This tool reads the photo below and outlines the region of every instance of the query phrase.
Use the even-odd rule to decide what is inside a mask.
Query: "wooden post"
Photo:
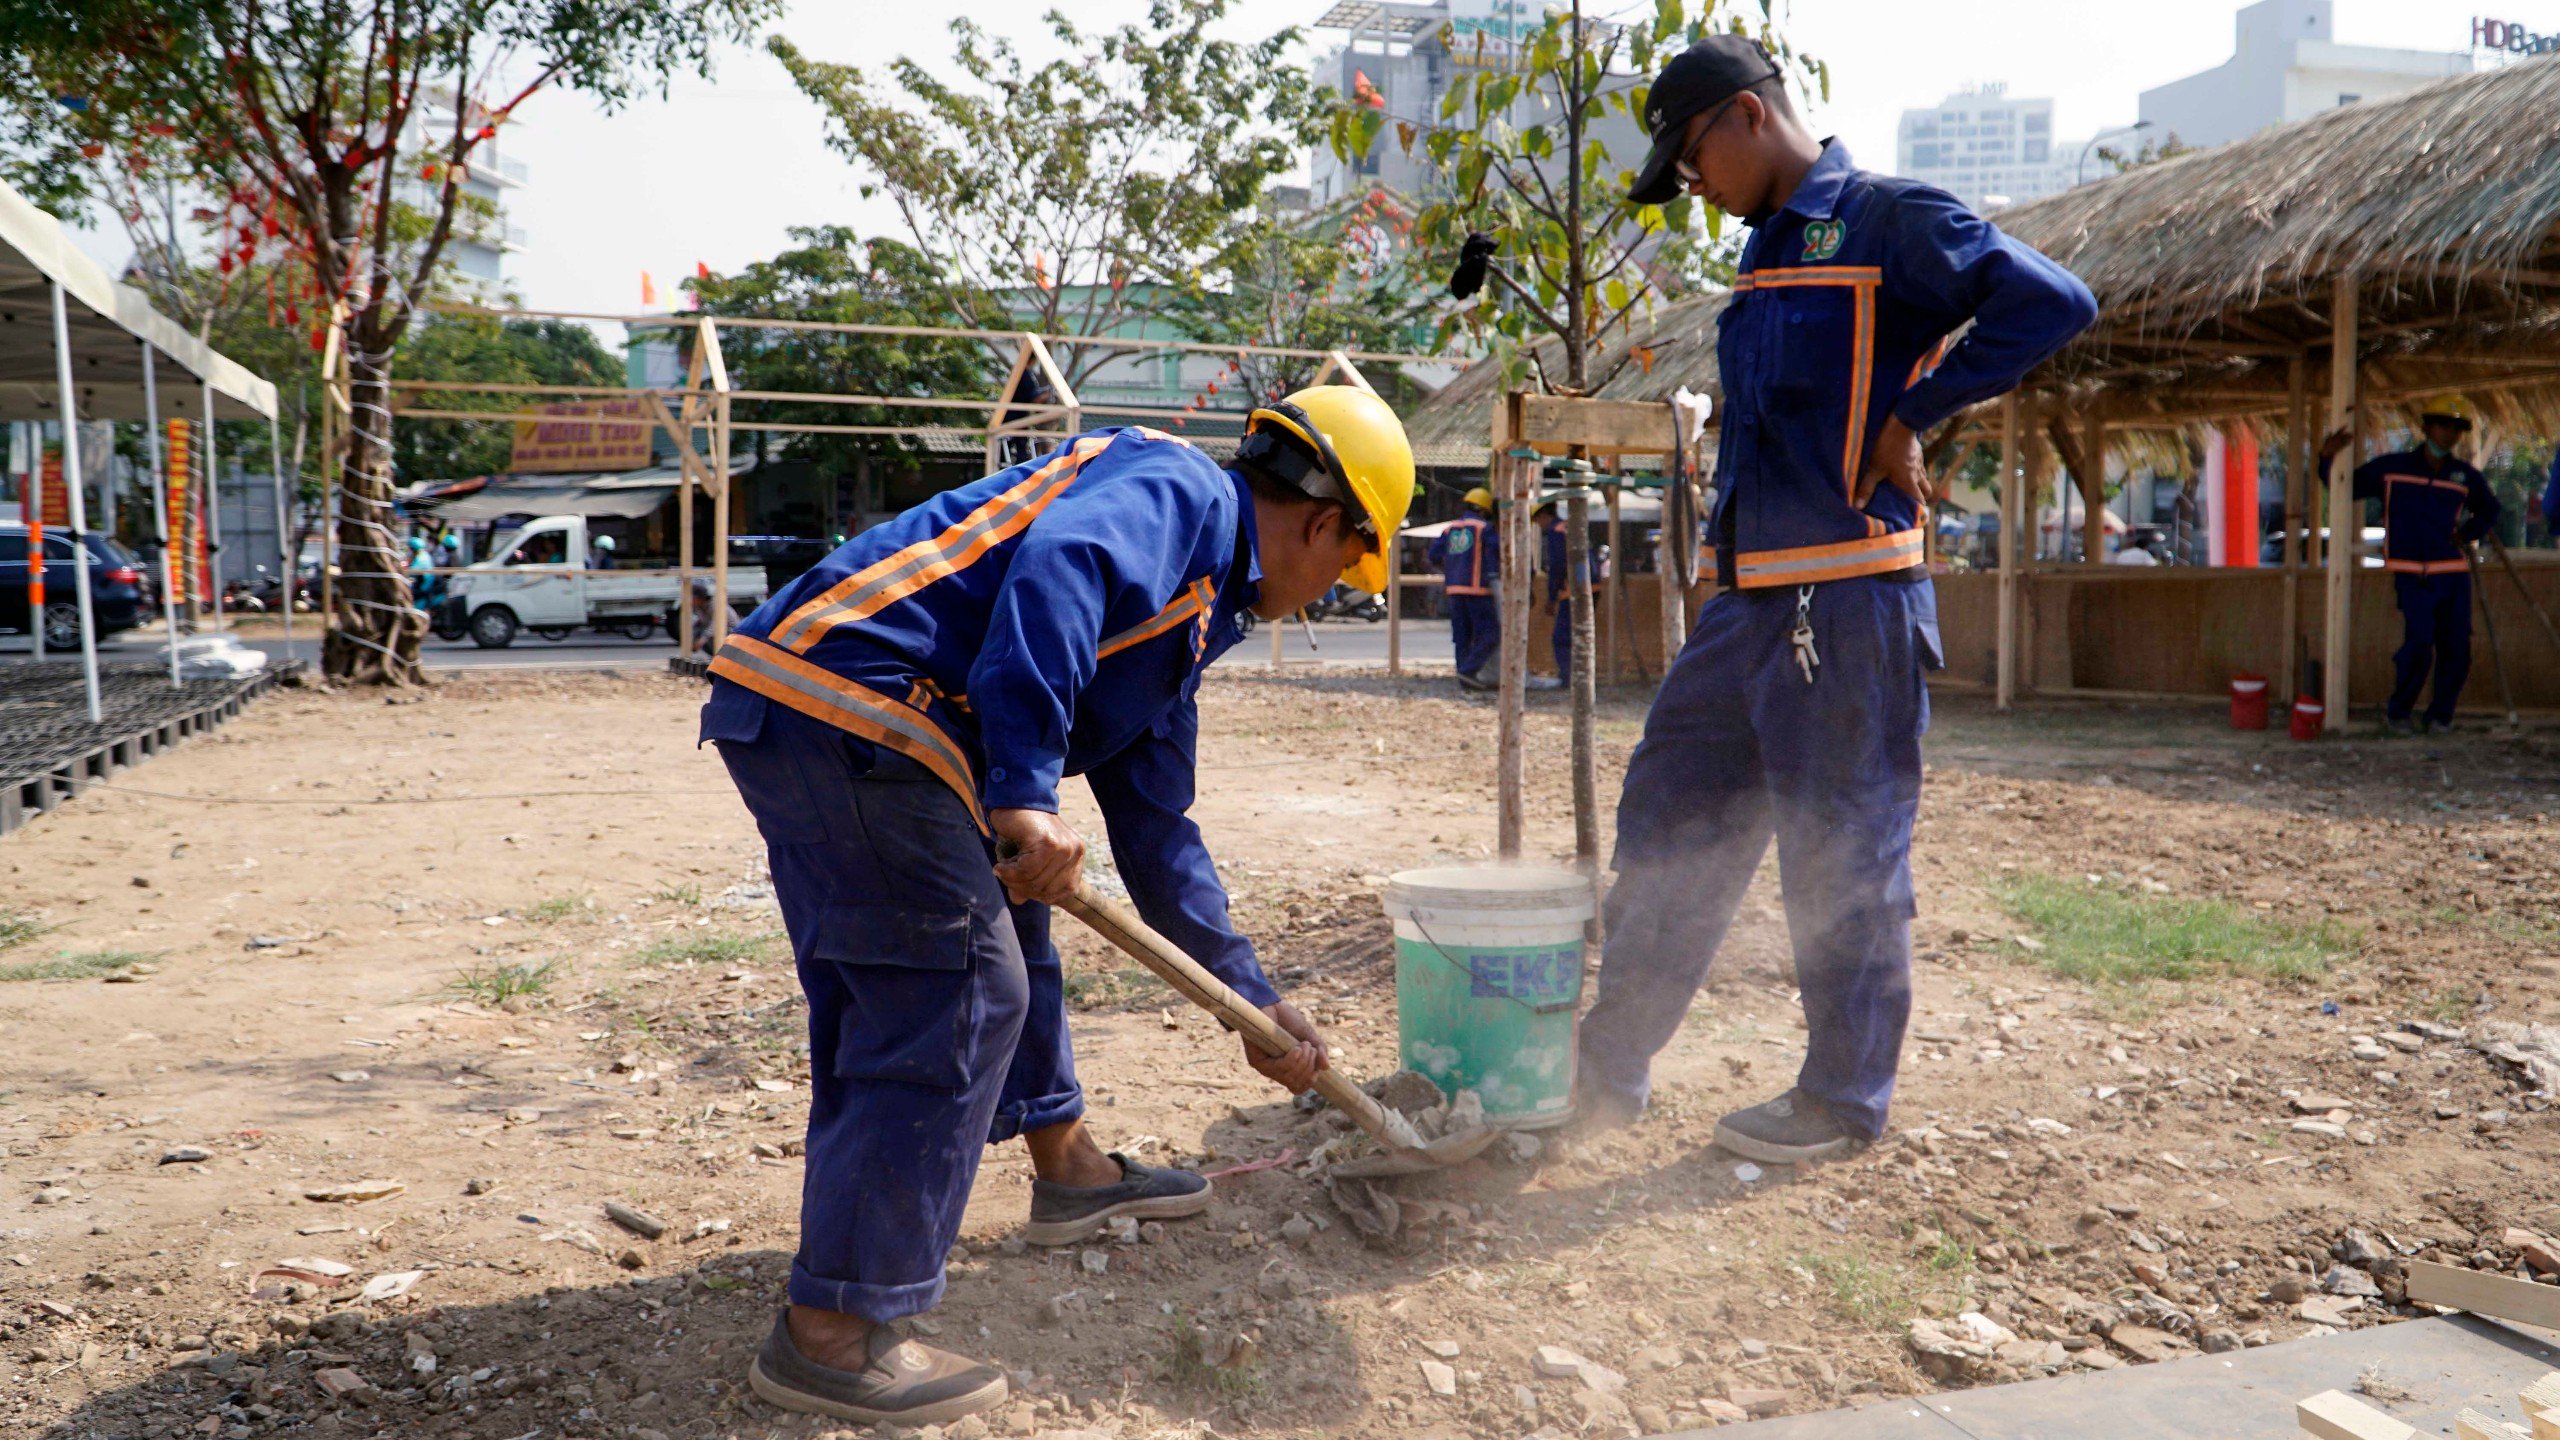
[[[1269,664],[1272,671],[1276,673],[1283,667],[1283,649],[1287,617],[1283,616],[1270,621],[1270,641]]]
[[[1570,620],[1573,647],[1569,675],[1563,677],[1570,686],[1572,787],[1577,868],[1587,875],[1596,875],[1599,863],[1596,769],[1596,683],[1597,675],[1595,591],[1591,569],[1589,473],[1586,463],[1566,494],[1565,513],[1567,528],[1567,591],[1573,608]]]
[[[713,572],[713,601],[710,612],[711,625],[706,654],[716,653],[727,635],[731,614],[729,578],[728,538],[731,530],[730,511],[734,501],[733,478],[729,462],[731,397],[723,390],[716,399],[712,462],[720,493],[714,512],[712,568]]]
[[[1387,633],[1387,669],[1390,677],[1401,676],[1401,634],[1403,573],[1401,567],[1401,532],[1386,537],[1387,591],[1385,596]]]
[[[2018,465],[2022,406],[2014,391],[2000,400],[2001,434],[1996,642],[1995,709],[2005,712],[2012,708],[2016,689],[2019,574],[2021,559],[2020,535],[2023,487]]]
[[[1601,617],[1605,623],[1601,648],[1606,657],[1607,679],[1613,685],[1620,681],[1619,637],[1623,627],[1622,616],[1625,599],[1622,512],[1623,484],[1613,482],[1607,490],[1607,552],[1609,556],[1610,577]],[[1613,472],[1618,468],[1617,462],[1613,461]]]
[[[2075,476],[2084,507],[2082,530],[2083,564],[2104,564],[2105,481],[2107,468],[2106,423],[2100,415],[2092,413],[2084,417],[2081,444],[2081,473]]]
[[[2296,697],[2299,667],[2300,580],[2308,473],[2317,451],[2310,432],[2309,365],[2306,355],[2295,355],[2288,364],[2287,449],[2281,561],[2282,579],[2280,657],[2273,698],[2288,709]]]
[[[2352,438],[2330,483],[2327,509],[2330,540],[2327,553],[2323,657],[2323,696],[2325,729],[2334,734],[2345,729],[2349,699],[2352,579],[2357,559],[2360,514],[2353,498],[2352,473],[2361,462],[2363,436],[2356,432],[2359,405],[2358,374],[2359,297],[2356,276],[2340,275],[2333,284],[2331,362],[2330,429],[2349,428]]]
[[[1512,457],[1504,467],[1497,497],[1500,543],[1497,609],[1499,620],[1498,767],[1498,854],[1505,859],[1517,859],[1522,852],[1525,826],[1525,699],[1529,587],[1527,517],[1539,461],[1534,457]]]
[[[2034,538],[2022,563],[2017,611],[2017,663],[2013,683],[2019,691],[2033,692],[2039,687],[2039,588],[2034,579],[2047,567],[2041,548],[2041,504],[2049,488],[2053,473],[2053,449],[2042,429],[2047,403],[2032,394],[2021,400],[2021,483],[2024,523]],[[2057,549],[2063,546],[2062,531],[2057,528]]]

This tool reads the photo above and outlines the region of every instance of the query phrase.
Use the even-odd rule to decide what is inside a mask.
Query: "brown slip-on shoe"
[[[893,1324],[876,1325],[868,1337],[869,1364],[856,1373],[817,1364],[799,1353],[789,1334],[787,1309],[779,1311],[772,1331],[750,1366],[750,1386],[760,1397],[784,1409],[870,1424],[888,1423],[914,1427],[947,1423],[1000,1405],[1008,1399],[1009,1385],[1001,1369],[906,1339]]]

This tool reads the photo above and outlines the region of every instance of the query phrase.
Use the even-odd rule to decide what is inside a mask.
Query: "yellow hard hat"
[[[2421,416],[2421,423],[2450,423],[2466,433],[2473,428],[2474,422],[2472,407],[2464,396],[2447,392],[2427,402]]]
[[[1342,582],[1373,593],[1383,592],[1388,582],[1387,545],[1393,544],[1410,505],[1415,477],[1411,448],[1400,421],[1382,399],[1363,387],[1330,385],[1305,388],[1251,412],[1237,455],[1317,498],[1342,501],[1356,529],[1371,543],[1368,552],[1341,573]],[[1270,430],[1284,431],[1305,443],[1304,453],[1275,443]]]
[[[1493,492],[1486,486],[1477,486],[1468,490],[1461,499],[1464,506],[1490,512],[1495,509],[1496,501]]]

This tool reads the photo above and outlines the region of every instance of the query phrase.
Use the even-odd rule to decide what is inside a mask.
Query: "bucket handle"
[[[1545,1014],[1574,1009],[1578,1005],[1585,977],[1578,968],[1572,995],[1562,999],[1543,1003],[1533,1003],[1506,993],[1494,997],[1515,1005],[1534,1014]],[[1430,934],[1419,910],[1409,910],[1408,915],[1430,952],[1451,969],[1473,982],[1476,978],[1472,968],[1460,962]]]

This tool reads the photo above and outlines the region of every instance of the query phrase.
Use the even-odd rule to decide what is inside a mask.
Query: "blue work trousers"
[[[1477,675],[1493,662],[1500,635],[1499,617],[1495,597],[1488,595],[1449,595],[1447,600],[1457,672],[1462,675]]]
[[[2432,669],[2433,683],[2425,718],[2437,724],[2450,724],[2471,663],[2472,582],[2468,573],[2395,576],[2396,600],[2404,621],[2404,642],[2394,655],[2395,681],[2386,712],[2393,720],[2408,721]]]
[[[719,737],[721,754],[767,844],[773,882],[809,1005],[812,1085],[798,1251],[787,1287],[791,1302],[887,1322],[930,1309],[943,1297],[945,1258],[955,1242],[984,1147],[1083,1114],[1068,1038],[1059,965],[1045,905],[1011,905],[992,871],[992,851],[955,792],[913,761],[774,704],[752,742]]]
[[[1640,1110],[1649,1094],[1649,1062],[1675,1035],[1773,835],[1809,1040],[1797,1085],[1853,1130],[1872,1138],[1883,1131],[1911,1001],[1908,930],[1915,909],[1907,856],[1921,780],[1920,739],[1929,718],[1923,670],[1939,664],[1933,591],[1928,583],[1873,577],[1816,585],[1809,609],[1819,663],[1809,684],[1794,657],[1799,595],[1795,587],[1726,592],[1709,601],[1654,701],[1624,783],[1597,999],[1579,1031],[1582,1101]]]
[[[1551,649],[1558,679],[1568,685],[1572,682],[1572,651],[1573,645],[1572,602],[1569,597],[1559,597],[1554,601],[1555,611],[1551,632]]]

